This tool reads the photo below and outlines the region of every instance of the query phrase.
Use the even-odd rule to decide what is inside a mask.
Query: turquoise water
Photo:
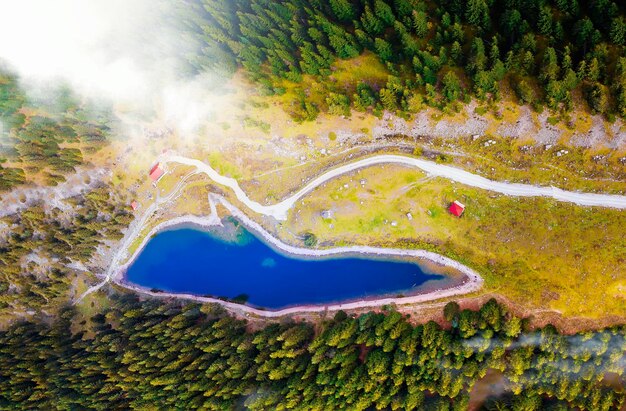
[[[186,228],[162,232],[151,239],[126,274],[127,281],[151,289],[207,296],[244,299],[251,305],[273,309],[296,305],[326,303],[351,300],[366,297],[405,294],[410,292],[427,281],[443,279],[443,276],[423,272],[417,264],[369,257],[335,257],[328,259],[303,259],[284,255],[277,252],[248,232],[240,228],[240,237],[246,241],[227,242],[207,232]]]

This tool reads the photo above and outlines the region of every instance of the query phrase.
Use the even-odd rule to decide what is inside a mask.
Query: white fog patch
[[[8,133],[9,129],[4,123],[0,117],[0,164],[1,166],[5,159],[3,156],[6,152],[10,145],[9,139],[9,135]]]
[[[0,4],[0,14],[3,18],[0,25],[0,55],[13,68],[28,81],[65,80],[82,93],[110,97],[114,99],[127,98],[144,94],[147,89],[146,73],[142,73],[132,39],[136,36],[137,29],[154,19],[146,16],[148,3],[144,1],[91,1],[69,0],[52,1],[40,0],[7,1]]]
[[[216,104],[208,94],[212,89],[205,84],[217,83],[211,74],[205,73],[195,78],[183,78],[184,66],[183,56],[190,54],[194,47],[180,32],[173,3],[157,0],[20,0],[0,2],[0,59],[17,72],[30,95],[39,97],[57,84],[66,83],[79,95],[123,106],[127,113],[150,110],[157,110],[164,120],[183,131],[190,131],[204,121]]]
[[[174,122],[182,133],[193,131],[199,124],[211,117],[214,111],[219,105],[220,98],[209,92],[215,87],[214,80],[208,75],[201,75],[192,80],[183,81],[179,81],[167,86],[162,90],[161,99],[161,105],[165,122],[169,123]]]

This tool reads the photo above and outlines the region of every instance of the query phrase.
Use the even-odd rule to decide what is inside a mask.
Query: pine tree
[[[444,306],[444,312],[443,310],[444,318],[445,320],[451,323],[452,323],[457,320],[458,320],[458,315],[460,311],[460,307],[457,302],[453,301],[448,303]]]
[[[626,19],[622,16],[616,17],[612,20],[610,32],[610,38],[613,43],[619,46],[623,46],[626,45]]]
[[[553,47],[548,47],[544,53],[542,65],[540,75],[540,79],[545,82],[554,81],[558,79],[559,73],[559,68],[557,59],[556,52]]]
[[[387,26],[392,26],[395,21],[396,20],[391,7],[383,0],[374,0],[374,12],[377,17]]]
[[[422,38],[425,37],[428,32],[428,18],[425,12],[421,11],[414,10],[412,14],[413,18],[413,27],[417,36]]]
[[[375,51],[382,61],[391,61],[393,58],[393,51],[390,43],[380,38],[376,38],[374,42]]]
[[[535,58],[532,53],[531,51],[526,51],[523,56],[521,67],[524,72],[528,75],[532,75],[534,73],[535,63]]]
[[[587,101],[591,109],[594,113],[604,114],[608,108],[608,93],[605,87],[597,82],[593,82],[587,89]]]
[[[398,106],[398,101],[396,96],[394,92],[386,88],[382,88],[379,93],[380,100],[382,104],[384,109],[390,111],[395,111]]]
[[[451,47],[450,52],[450,56],[456,65],[462,65],[462,55],[463,55],[461,47],[459,42],[455,40]]]
[[[514,89],[518,98],[519,98],[522,104],[529,104],[535,101],[535,96],[534,92],[532,88],[524,79],[517,81],[514,85]]]
[[[552,21],[553,21],[551,9],[548,7],[542,7],[540,11],[539,18],[537,25],[540,33],[545,36],[550,36],[552,32]]]
[[[347,22],[351,21],[356,17],[356,13],[353,4],[347,0],[330,0],[329,2],[332,10],[334,14],[338,20]]]
[[[384,27],[383,24],[379,18],[373,13],[369,5],[366,5],[363,13],[360,20],[366,32],[371,36],[376,36],[383,32]]]
[[[477,26],[483,30],[487,31],[490,27],[490,23],[489,10],[487,5],[484,0],[467,0],[466,6],[465,17],[468,23]]]
[[[443,94],[449,103],[457,100],[461,97],[461,84],[458,78],[454,72],[450,71],[443,77]]]

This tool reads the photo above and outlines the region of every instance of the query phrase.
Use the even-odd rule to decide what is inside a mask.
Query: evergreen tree
[[[452,102],[458,100],[461,95],[461,84],[457,76],[451,70],[443,77],[443,93],[448,102]]]
[[[489,10],[485,0],[467,0],[466,6],[465,17],[468,23],[479,27],[484,30],[488,30],[490,27],[490,23]]]
[[[376,38],[374,42],[375,49],[378,56],[384,61],[391,61],[393,58],[393,50],[391,44],[384,40],[380,38]]]
[[[552,32],[552,25],[553,21],[551,9],[548,7],[542,7],[540,12],[538,24],[538,28],[540,33],[545,36],[550,36]]]
[[[384,25],[388,26],[392,26],[395,21],[396,20],[391,7],[383,0],[374,0],[374,12],[378,19],[383,22]]]
[[[350,1],[346,0],[330,0],[329,2],[331,7],[334,14],[338,20],[348,22],[353,20],[356,16],[354,5]]]
[[[611,23],[610,38],[613,43],[617,45],[622,45],[622,46],[626,45],[626,19],[622,16],[618,17],[615,17]]]
[[[425,37],[428,32],[428,18],[425,12],[421,11],[414,10],[412,15],[413,17],[413,27],[417,36],[420,37]]]

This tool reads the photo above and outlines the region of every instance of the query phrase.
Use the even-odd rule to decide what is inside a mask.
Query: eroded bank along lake
[[[305,258],[288,255],[276,251],[239,225],[236,236],[226,239],[220,235],[190,228],[179,228],[158,233],[150,240],[126,273],[126,281],[148,289],[232,299],[237,298],[254,306],[274,309],[298,305],[320,304],[414,294],[429,288],[441,287],[450,280],[446,277],[428,272],[414,262],[382,258],[377,256],[339,256],[320,258],[315,257]]]

